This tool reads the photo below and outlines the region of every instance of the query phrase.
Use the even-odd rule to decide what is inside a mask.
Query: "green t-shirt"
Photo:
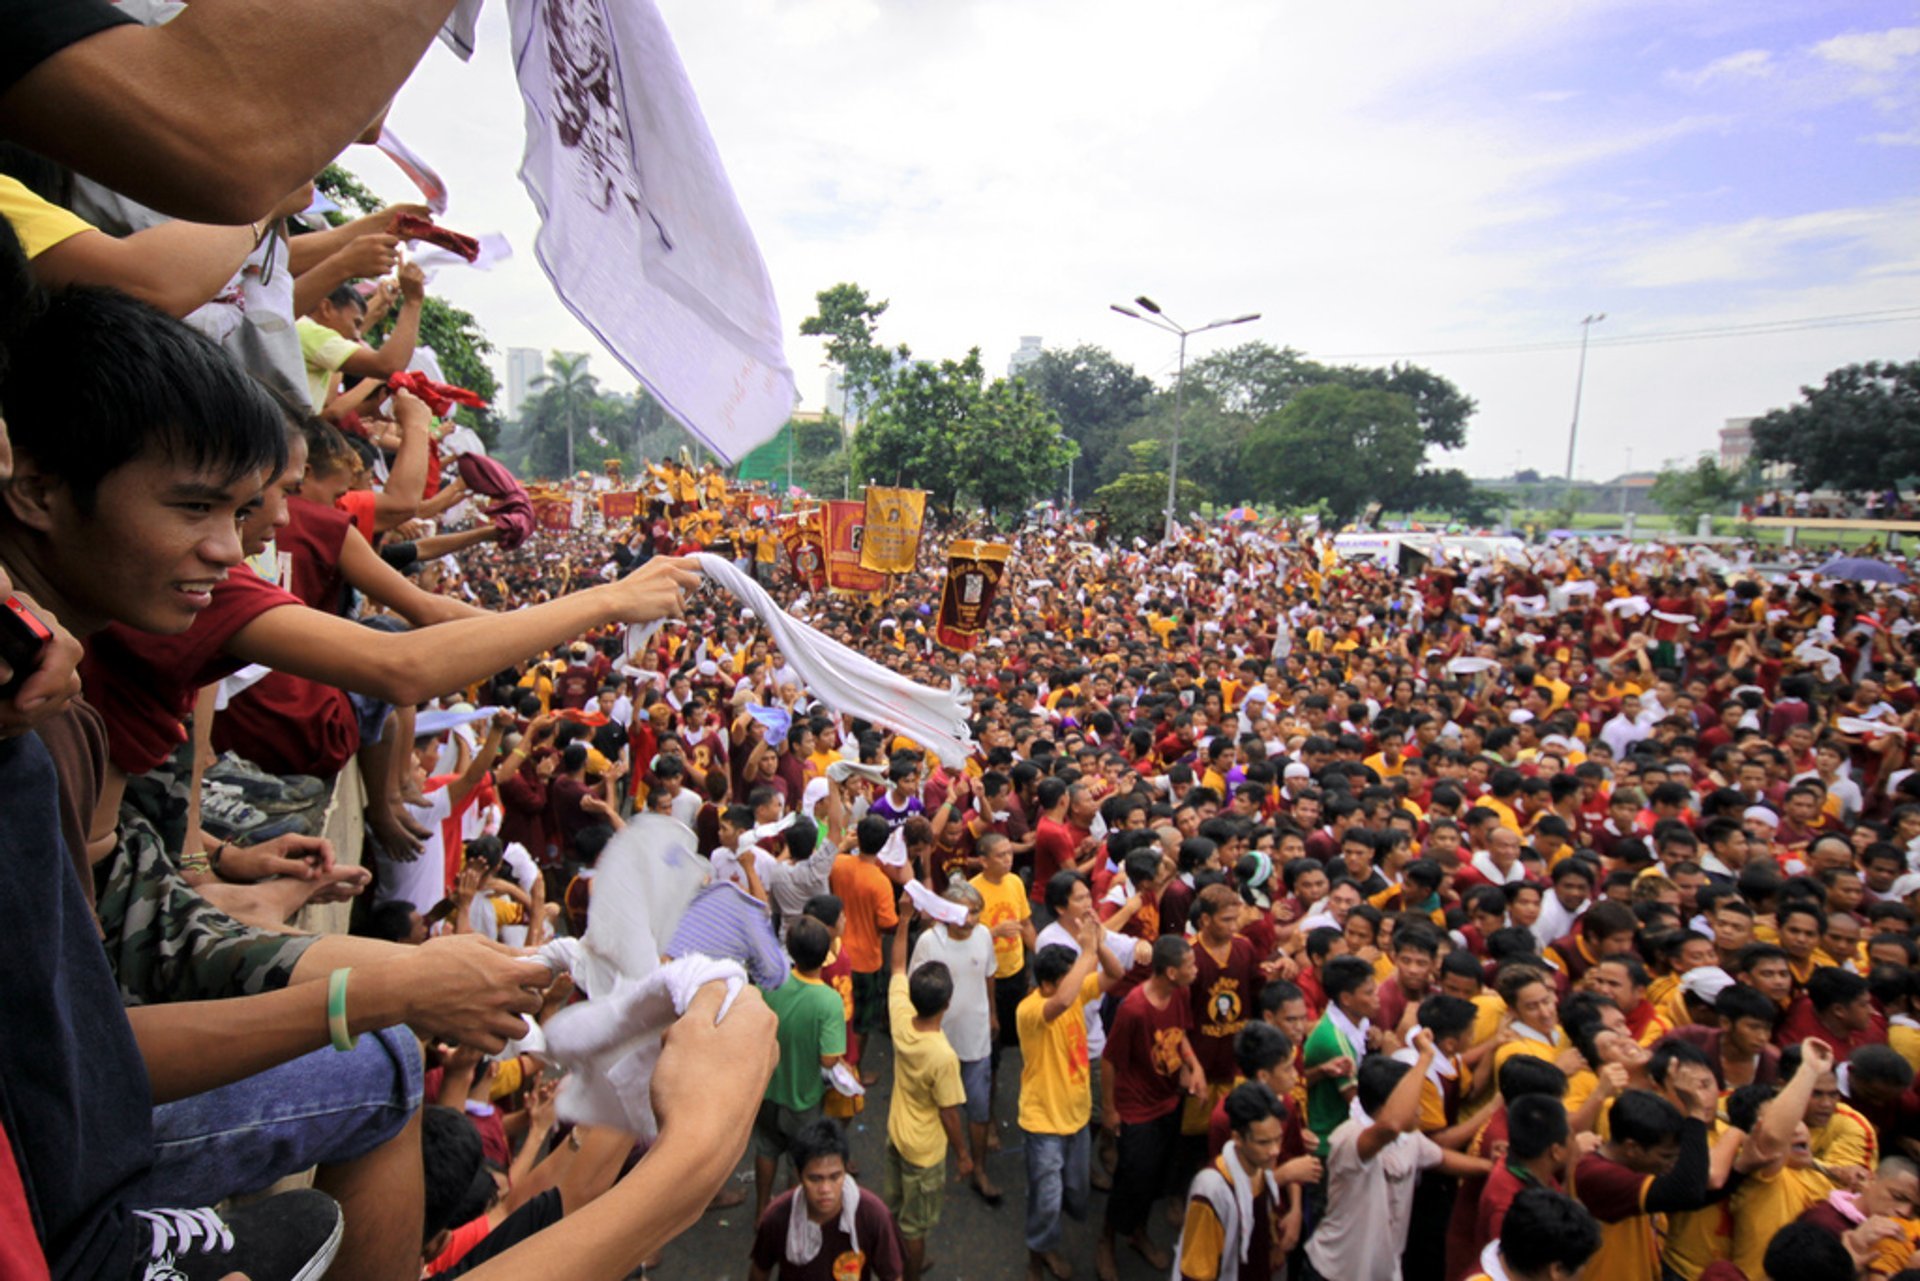
[[[1316,1155],[1326,1156],[1329,1137],[1350,1115],[1350,1105],[1342,1089],[1355,1083],[1355,1076],[1328,1078],[1316,1081],[1307,1087],[1307,1127],[1316,1137]],[[1352,1047],[1328,1017],[1323,1016],[1310,1032],[1303,1048],[1303,1066],[1309,1069],[1343,1056],[1351,1056],[1357,1066],[1365,1052],[1364,1047]]]
[[[841,994],[821,982],[792,973],[780,987],[765,998],[776,1016],[780,1060],[766,1088],[766,1099],[797,1112],[818,1106],[827,1087],[820,1070],[822,1056],[846,1053],[846,1027]]]

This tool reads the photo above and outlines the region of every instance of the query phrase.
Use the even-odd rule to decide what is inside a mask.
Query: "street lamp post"
[[[1184,415],[1184,369],[1188,337],[1212,330],[1251,322],[1260,319],[1259,312],[1228,319],[1221,319],[1199,327],[1187,328],[1172,320],[1152,299],[1143,295],[1133,301],[1148,314],[1117,304],[1110,305],[1112,310],[1128,317],[1148,323],[1176,335],[1180,341],[1176,381],[1176,412],[1173,436],[1170,444],[1168,492],[1166,501],[1163,540],[1168,543],[1173,542],[1177,520],[1177,493],[1179,454]]]
[[[1577,370],[1575,395],[1570,430],[1565,475],[1565,503],[1570,522],[1573,508],[1573,473],[1578,426],[1588,342],[1592,325],[1606,320],[1606,313],[1592,313],[1582,319],[1582,337]]]

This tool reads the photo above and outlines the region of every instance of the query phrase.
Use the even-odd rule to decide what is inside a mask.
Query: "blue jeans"
[[[351,1053],[322,1049],[223,1087],[154,1108],[155,1157],[150,1179],[133,1197],[134,1208],[209,1206],[227,1197],[260,1191],[282,1178],[315,1165],[341,1163],[362,1157],[395,1137],[422,1104],[423,1070],[417,1040],[403,1025],[360,1037]]]
[[[1030,1251],[1043,1252],[1057,1249],[1063,1237],[1062,1211],[1078,1220],[1085,1220],[1089,1203],[1090,1151],[1090,1128],[1084,1127],[1070,1135],[1024,1133],[1027,1182],[1025,1239]]]

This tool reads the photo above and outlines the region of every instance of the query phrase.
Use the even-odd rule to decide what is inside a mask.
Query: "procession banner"
[[[857,594],[885,591],[887,584],[887,575],[863,567],[862,554],[865,532],[865,503],[857,501],[835,500],[825,504],[825,557],[827,585],[833,590]]]
[[[532,502],[536,522],[541,528],[554,532],[567,532],[575,528],[574,513],[575,503],[570,497],[535,497]]]
[[[923,527],[926,492],[913,489],[868,486],[864,494],[864,536],[861,546],[860,565],[864,569],[891,575],[911,573],[914,569]]]
[[[603,518],[610,526],[630,524],[639,512],[639,495],[631,491],[618,491],[601,494],[598,501]]]
[[[959,651],[971,651],[985,630],[998,587],[1005,574],[1012,549],[1008,544],[958,540],[950,545],[947,572],[935,629],[935,638],[942,646]]]
[[[779,513],[779,499],[755,494],[748,505],[748,515],[751,520],[762,523],[774,520]]]
[[[826,589],[824,546],[818,524],[819,517],[814,512],[780,517],[779,536],[787,552],[793,572],[808,591],[818,592]]]

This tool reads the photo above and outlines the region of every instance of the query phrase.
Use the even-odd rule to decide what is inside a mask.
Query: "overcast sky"
[[[663,9],[775,282],[803,403],[818,408],[825,378],[818,342],[796,335],[818,289],[849,279],[891,302],[881,336],[937,358],[978,345],[995,373],[1024,333],[1056,346],[1100,343],[1163,383],[1173,377],[1174,343],[1106,307],[1145,292],[1187,325],[1258,310],[1260,322],[1194,341],[1197,354],[1246,338],[1379,364],[1403,355],[1446,374],[1480,402],[1465,450],[1445,460],[1480,475],[1563,468],[1577,354],[1571,346],[1488,355],[1452,349],[1577,341],[1582,315],[1605,311],[1589,360],[1576,473],[1599,479],[1715,447],[1722,420],[1778,407],[1839,363],[1914,356],[1920,344],[1920,20],[1910,2],[1378,0],[1365,5],[1266,0],[1145,4],[1129,0],[663,0]],[[471,64],[436,46],[396,103],[391,125],[448,180],[451,227],[507,235],[517,256],[492,272],[444,271],[435,290],[476,312],[496,345],[589,350],[603,383],[627,390],[633,381],[564,311],[530,253],[537,218],[516,176],[524,132],[503,4],[493,0]],[[1889,323],[1612,347],[1599,340],[1901,308],[1908,317]],[[385,157],[363,147],[345,160],[383,196],[405,198],[410,187]]]

